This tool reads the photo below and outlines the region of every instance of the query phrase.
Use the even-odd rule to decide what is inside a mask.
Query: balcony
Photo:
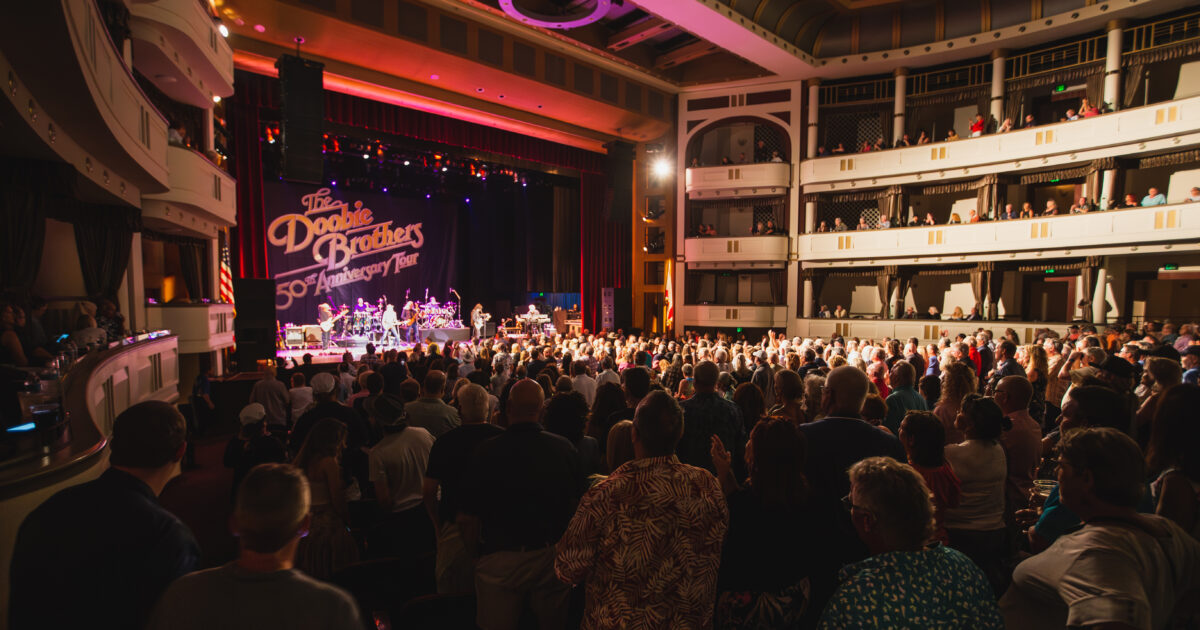
[[[236,180],[201,154],[188,148],[172,146],[167,149],[170,189],[165,193],[146,195],[147,199],[166,202],[214,217],[221,228],[236,225]]]
[[[686,172],[686,191],[689,198],[696,199],[704,199],[738,197],[773,196],[786,193],[791,181],[792,165],[787,163],[770,163],[736,164],[708,167],[689,168]]]
[[[798,245],[801,258],[807,261],[839,261],[854,260],[887,261],[892,264],[946,262],[1003,259],[1034,259],[1044,256],[1126,254],[1137,252],[1164,251],[1179,247],[1186,248],[1200,240],[1200,204],[1192,203],[1020,220],[982,222],[969,224],[800,235]]]
[[[685,305],[681,307],[682,317],[680,322],[683,326],[708,327],[717,327],[784,328],[787,323],[787,307],[783,305],[773,306],[739,305]]]
[[[1039,329],[1049,329],[1059,331],[1066,329],[1070,323],[1008,321],[962,321],[839,319],[793,319],[795,326],[788,333],[805,337],[817,337],[828,339],[835,333],[847,338],[854,337],[879,340],[884,338],[903,339],[915,337],[925,343],[937,341],[944,331],[950,339],[959,334],[972,335],[981,327],[1001,330],[1011,328],[1016,331],[1022,340],[1034,340]]]
[[[1004,172],[1070,164],[1117,155],[1129,155],[1151,151],[1172,150],[1200,142],[1200,97],[1192,97],[1075,121],[1044,125],[1031,129],[914,147],[856,154],[842,154],[803,161],[800,166],[800,177],[808,192],[824,192],[849,189],[852,180],[860,187],[889,185]]]
[[[131,26],[135,66],[171,99],[205,109],[211,107],[213,96],[229,97],[233,92],[233,58],[232,49],[218,31],[212,19],[195,0],[157,0],[149,2],[134,2],[131,6]]]
[[[4,53],[36,99],[27,104],[31,110],[44,109],[49,118],[58,122],[65,133],[93,158],[75,167],[89,174],[103,171],[103,181],[109,180],[109,174],[128,180],[142,192],[158,192],[167,189],[167,123],[138,87],[120,52],[109,37],[95,3],[90,0],[48,0],[23,4],[17,13],[0,22],[0,41],[4,41]]]
[[[787,261],[789,238],[785,235],[773,235],[771,236],[736,237],[707,237],[686,239],[684,248],[686,261],[690,263],[697,262],[777,261]]]
[[[230,346],[234,344],[233,311],[233,304],[197,304],[195,305],[148,305],[146,309],[150,327],[171,330],[178,338],[179,353],[187,354],[209,352]]]

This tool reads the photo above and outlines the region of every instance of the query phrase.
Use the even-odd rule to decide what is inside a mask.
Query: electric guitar
[[[319,325],[323,332],[327,333],[331,331],[335,323],[350,311],[347,309],[343,309],[339,314],[327,320],[320,322]]]
[[[410,327],[416,322],[417,322],[421,315],[421,307],[414,305],[412,311],[412,315],[409,319],[404,320],[402,325],[405,327]]]

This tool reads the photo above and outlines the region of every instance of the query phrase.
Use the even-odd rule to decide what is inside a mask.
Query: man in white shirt
[[[395,552],[405,549],[433,550],[434,540],[433,528],[424,509],[423,481],[434,439],[427,429],[407,425],[404,402],[399,397],[384,393],[372,400],[368,413],[383,430],[385,437],[369,450],[368,457],[369,480],[373,483],[377,502],[386,515],[384,525],[376,528],[371,540],[373,548],[383,547]]]
[[[574,390],[582,394],[589,408],[590,408],[595,398],[597,384],[596,380],[589,375],[587,369],[587,365],[583,360],[573,362],[571,366],[571,370],[573,377],[573,386]]]
[[[1159,192],[1157,188],[1152,187],[1148,189],[1148,194],[1141,200],[1141,206],[1144,207],[1166,205],[1167,203],[1165,195]]]

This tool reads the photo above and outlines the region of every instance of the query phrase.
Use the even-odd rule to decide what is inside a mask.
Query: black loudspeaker
[[[607,190],[604,216],[608,222],[627,223],[632,220],[633,172],[633,164],[636,146],[628,142],[614,141],[604,145],[607,150]]]
[[[275,64],[279,72],[281,99],[282,174],[285,179],[312,183],[323,183],[323,156],[322,152],[324,121],[323,64],[290,55],[282,55]]]
[[[629,329],[633,323],[632,306],[632,289],[627,287],[625,288],[619,288],[614,290],[614,323],[616,328]]]
[[[269,279],[234,279],[235,304],[237,311],[234,324],[239,368],[243,371],[252,371],[258,359],[273,359],[276,349],[276,332],[274,282]]]

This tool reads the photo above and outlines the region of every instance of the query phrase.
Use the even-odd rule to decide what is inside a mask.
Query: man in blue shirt
[[[151,400],[131,407],[116,417],[110,442],[109,468],[96,480],[62,490],[45,501],[24,520],[17,535],[11,567],[9,627],[15,630],[30,628],[142,628],[159,597],[173,580],[197,568],[200,552],[188,527],[160,505],[157,498],[169,480],[178,475],[185,447],[186,426],[184,418],[171,404]]]
[[[1167,201],[1165,195],[1161,194],[1156,188],[1150,187],[1148,193],[1141,201],[1141,206],[1146,207],[1153,206],[1166,205]]]
[[[905,360],[896,361],[889,373],[889,384],[892,390],[886,400],[888,412],[882,424],[898,436],[901,422],[908,411],[913,410],[928,411],[927,401],[915,390],[916,372],[912,365]]]
[[[1183,382],[1192,385],[1198,385],[1200,380],[1200,346],[1193,345],[1188,347],[1182,355],[1182,366],[1185,370],[1183,374]]]

